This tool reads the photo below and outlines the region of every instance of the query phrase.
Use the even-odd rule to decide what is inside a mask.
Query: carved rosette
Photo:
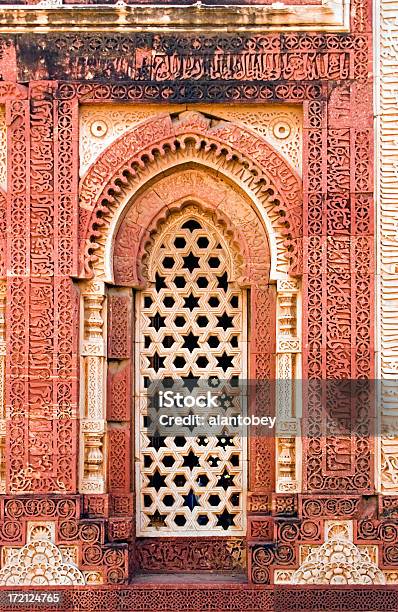
[[[299,419],[301,413],[299,393],[301,386],[295,382],[300,371],[300,354],[301,348],[299,324],[300,318],[298,311],[300,294],[299,283],[291,278],[284,280],[278,280],[277,287],[277,339],[276,372],[276,432],[277,436],[276,447],[276,482],[277,492],[298,492],[300,485],[300,465],[297,459],[300,455],[299,436],[300,432]]]
[[[81,416],[80,493],[103,493],[105,489],[105,473],[104,450],[105,431],[106,347],[106,330],[104,314],[105,304],[105,283],[95,281],[84,283],[81,288],[83,319],[81,359]]]

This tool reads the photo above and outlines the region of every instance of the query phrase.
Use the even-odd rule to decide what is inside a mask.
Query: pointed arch
[[[245,195],[221,178],[198,166],[190,167],[178,166],[168,175],[158,175],[150,185],[129,203],[126,214],[120,214],[121,222],[116,231],[110,231],[110,239],[115,234],[114,242],[108,241],[107,255],[105,265],[113,261],[113,271],[107,270],[106,275],[112,278],[116,284],[126,286],[141,286],[145,281],[142,270],[147,243],[155,233],[158,226],[173,212],[193,201],[201,211],[210,213],[216,225],[222,226],[238,247],[234,252],[240,253],[239,280],[241,285],[268,284],[270,268],[270,254],[267,231]]]
[[[213,226],[220,227],[234,248],[234,278],[240,288],[250,287],[248,318],[250,322],[250,344],[247,355],[249,379],[261,381],[274,380],[276,374],[289,378],[294,370],[300,348],[300,324],[296,318],[301,284],[292,277],[301,275],[302,203],[300,179],[283,158],[265,141],[248,130],[223,120],[214,120],[197,112],[184,112],[179,114],[158,116],[130,130],[106,149],[82,179],[80,198],[80,242],[82,311],[84,315],[82,333],[94,346],[83,343],[82,362],[88,378],[85,384],[93,389],[82,404],[82,456],[90,458],[88,450],[94,443],[109,456],[109,481],[107,485],[105,471],[106,459],[99,461],[93,478],[93,469],[88,460],[81,468],[81,491],[129,492],[130,488],[131,447],[130,436],[131,377],[134,370],[135,353],[131,347],[131,314],[134,302],[132,288],[145,290],[149,275],[145,267],[150,246],[160,227],[186,206],[196,206],[200,214],[210,215]],[[292,458],[286,485],[286,465],[281,477],[275,466],[278,456],[285,453],[283,444],[294,445],[286,435],[280,443],[254,435],[250,441],[249,496],[275,491],[275,481],[297,491],[296,464]],[[253,409],[272,414],[276,403],[269,385],[259,384],[249,396]],[[276,322],[277,303],[282,318],[288,312],[289,327],[283,331],[289,342],[275,342],[282,325]],[[123,469],[119,467],[121,447],[125,458]],[[283,406],[283,419],[288,418],[290,406]],[[106,427],[108,441],[105,449],[103,441]],[[108,375],[107,392],[103,381]],[[107,330],[103,322],[108,318]]]
[[[157,176],[182,163],[194,163],[207,166],[218,176],[238,185],[256,205],[258,215],[267,220],[283,243],[284,256],[289,262],[290,273],[296,275],[301,274],[302,195],[300,178],[284,159],[263,139],[249,130],[223,120],[213,120],[197,112],[190,111],[174,116],[166,114],[155,117],[130,130],[108,147],[90,168],[82,180],[80,192],[80,223],[79,228],[80,244],[81,276],[91,277],[96,267],[95,277],[105,273],[104,249],[111,227],[115,228],[115,220],[125,202]],[[275,255],[277,247],[275,243],[273,250]],[[278,238],[272,237],[276,244]]]

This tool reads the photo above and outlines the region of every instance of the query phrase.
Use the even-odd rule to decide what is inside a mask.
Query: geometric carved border
[[[137,610],[144,609],[150,612],[158,612],[160,604],[170,612],[178,612],[184,609],[185,602],[190,601],[190,610],[201,612],[205,601],[207,611],[214,612],[221,610],[229,610],[237,612],[244,610],[260,610],[272,612],[287,612],[316,610],[321,603],[323,610],[337,609],[348,612],[355,610],[364,610],[378,612],[390,612],[398,607],[398,595],[395,587],[377,586],[355,586],[351,585],[334,588],[329,585],[325,587],[275,586],[251,588],[246,585],[229,584],[193,585],[170,585],[154,584],[148,585],[134,584],[127,587],[116,586],[105,588],[100,587],[71,589],[67,588],[57,588],[63,595],[62,609],[66,611],[79,609],[122,609]],[[32,604],[30,610],[43,610],[40,606]]]

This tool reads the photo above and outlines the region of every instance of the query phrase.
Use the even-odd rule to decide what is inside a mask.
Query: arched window
[[[156,156],[156,176],[147,173],[124,187],[112,206],[111,215],[98,221],[98,244],[90,241],[87,254],[93,261],[93,278],[79,282],[82,299],[81,455],[79,491],[85,493],[109,493],[110,511],[115,518],[115,529],[135,517],[134,539],[138,568],[147,571],[193,567],[205,549],[207,568],[213,570],[244,566],[245,537],[254,538],[258,512],[270,512],[271,493],[297,492],[300,486],[298,430],[299,405],[288,384],[273,389],[273,379],[291,380],[300,369],[300,282],[291,275],[289,242],[286,238],[286,218],[273,203],[275,191],[257,177],[246,184],[241,178],[248,176],[234,158],[208,168],[201,156],[212,157],[214,149],[201,153],[190,141],[185,149],[178,149],[178,165],[170,148],[161,163]],[[253,426],[247,432],[214,431],[177,433],[152,430],[148,398],[152,381],[165,383],[167,379],[189,387],[197,380],[252,380],[249,397],[241,393],[241,403],[226,408],[229,415],[248,412],[249,416],[277,415],[279,421],[263,434]],[[231,557],[231,540],[238,557]],[[192,536],[198,536],[192,549]]]
[[[203,385],[216,388],[221,400],[220,412],[226,416],[245,412],[245,399],[240,392],[231,394],[231,388],[247,377],[247,324],[246,291],[239,286],[233,276],[234,260],[239,254],[233,252],[222,226],[196,205],[189,204],[166,220],[149,243],[143,264],[149,283],[147,288],[137,293],[136,300],[136,416],[136,456],[137,536],[243,534],[245,529],[246,453],[246,439],[243,429],[217,428],[213,434],[206,424],[199,435],[169,435],[148,429],[148,391],[153,381],[166,380],[190,389]]]

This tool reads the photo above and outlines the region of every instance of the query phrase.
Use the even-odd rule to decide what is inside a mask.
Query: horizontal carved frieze
[[[48,78],[88,80],[132,80],[138,83],[171,83],[176,80],[190,84],[203,81],[217,82],[230,81],[260,82],[265,81],[315,81],[323,79],[349,79],[354,77],[352,55],[361,45],[362,38],[351,35],[306,35],[305,44],[301,44],[301,34],[280,36],[273,34],[266,36],[215,36],[207,38],[200,36],[186,36],[178,38],[150,34],[99,36],[65,34],[61,37],[49,35],[45,37],[39,35],[21,36],[18,40],[18,50],[21,78]]]

